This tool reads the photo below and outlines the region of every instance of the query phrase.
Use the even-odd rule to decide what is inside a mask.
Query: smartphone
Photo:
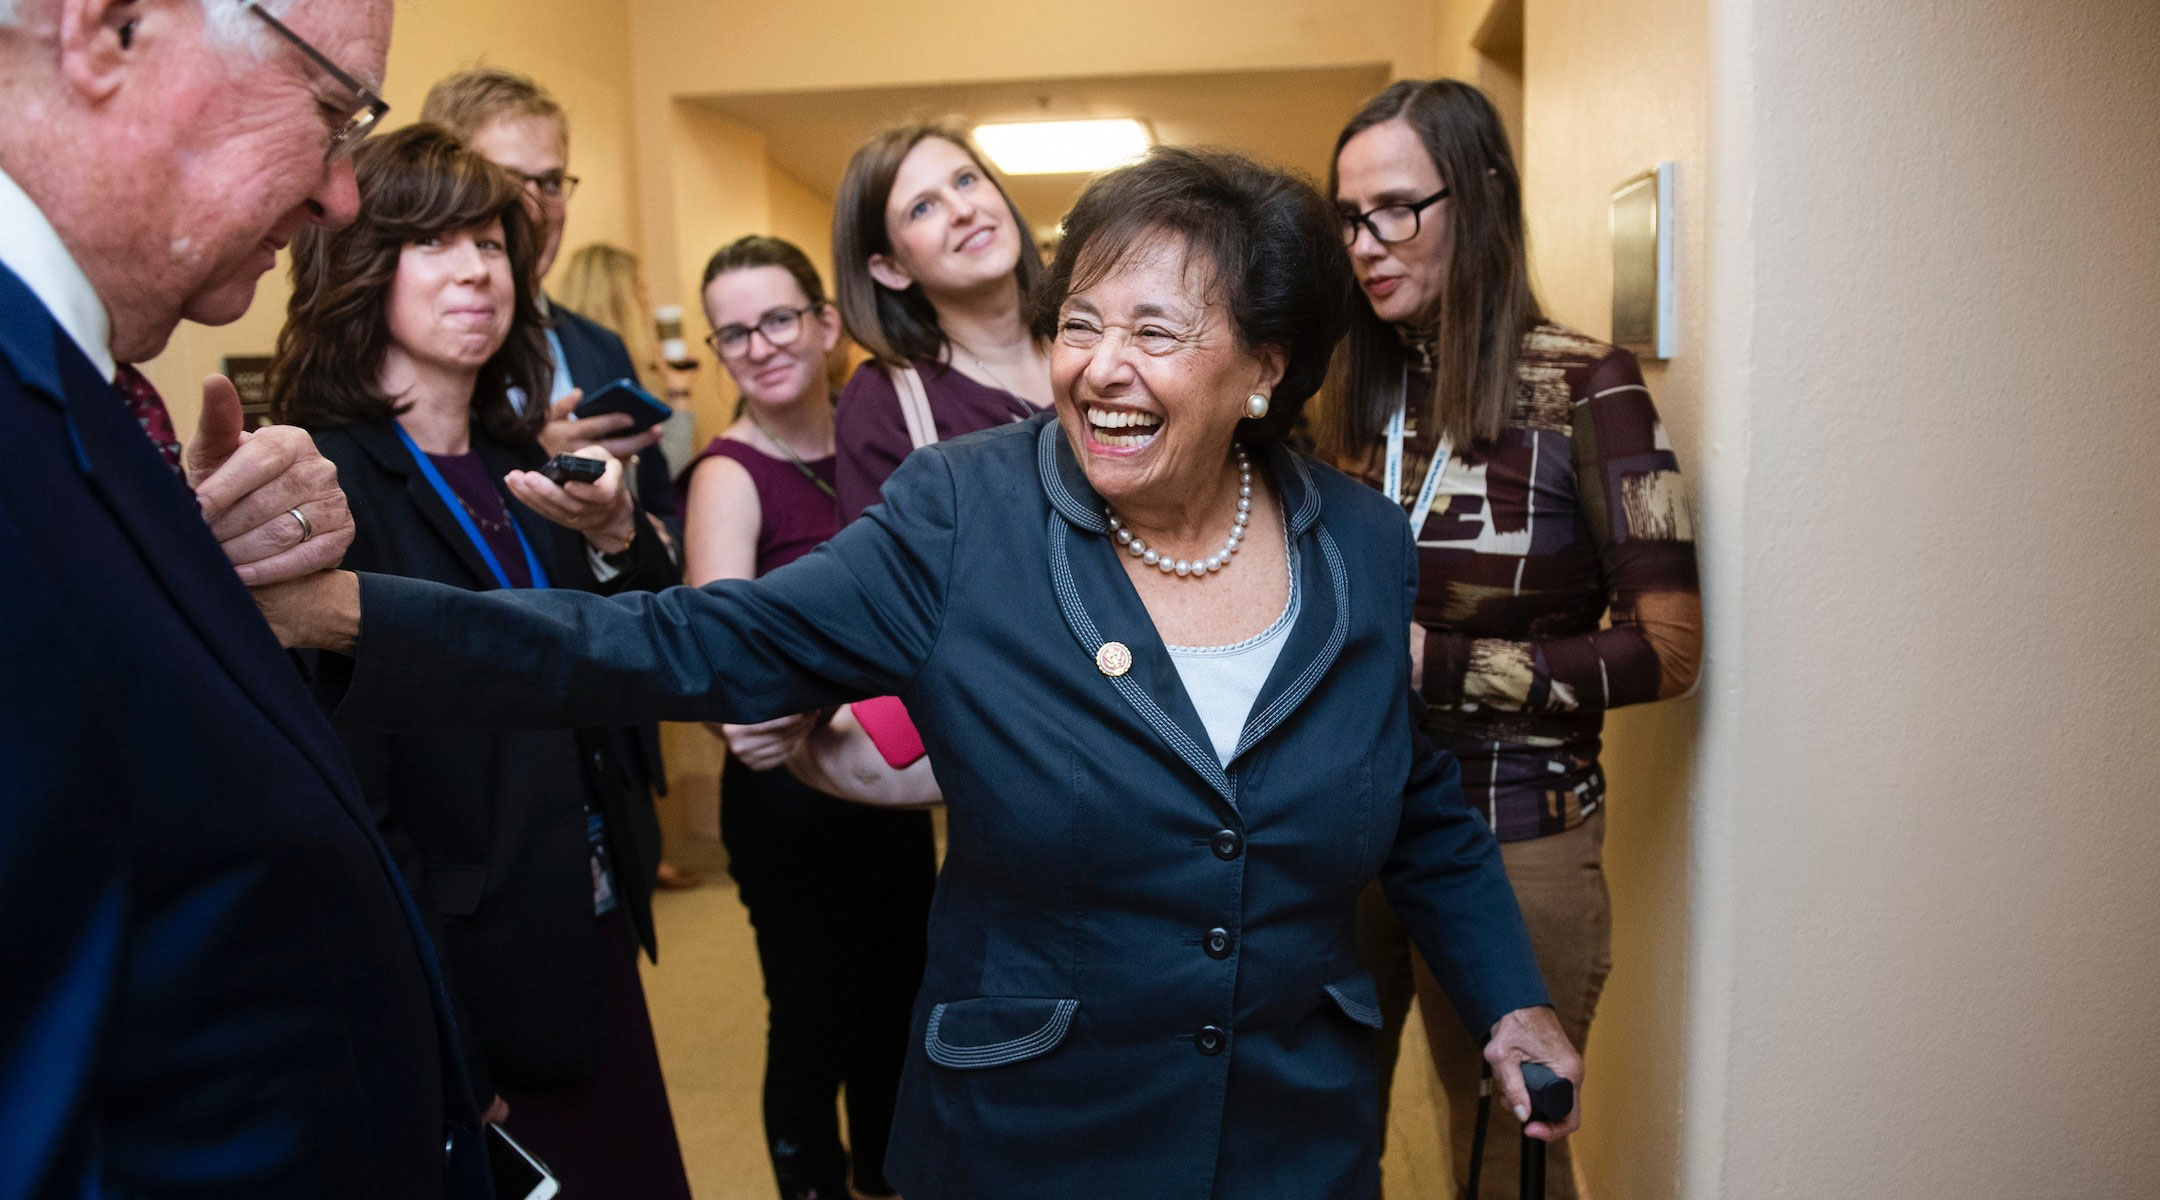
[[[558,485],[574,482],[594,483],[605,475],[605,463],[592,458],[567,453],[555,455],[541,469],[540,474]]]
[[[559,1183],[539,1160],[517,1142],[499,1125],[488,1125],[491,1172],[496,1200],[551,1200],[559,1194]]]
[[[886,763],[895,770],[903,769],[925,756],[925,748],[919,733],[904,705],[897,697],[886,696],[856,702],[850,705],[851,712]]]
[[[574,411],[577,418],[584,419],[615,413],[627,414],[633,423],[613,436],[620,436],[644,431],[670,417],[674,410],[646,391],[633,380],[626,377],[610,382],[584,398]]]

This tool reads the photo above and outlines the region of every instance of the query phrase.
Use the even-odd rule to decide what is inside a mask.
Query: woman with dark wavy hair
[[[305,426],[337,469],[357,527],[346,565],[476,590],[549,588],[612,592],[672,583],[669,555],[604,449],[579,451],[605,465],[597,482],[556,484],[537,471],[548,459],[536,442],[551,368],[529,282],[536,235],[520,182],[435,125],[414,125],[363,144],[353,162],[361,201],[358,220],[337,232],[310,226],[293,244],[294,293],[272,371],[272,409],[280,420]],[[625,731],[594,727],[570,732],[425,731],[344,735],[367,799],[437,937],[481,1089],[477,1101],[550,1165],[573,1194],[689,1196],[635,961],[640,943],[653,949],[649,893],[659,844],[651,806],[622,773]],[[336,671],[319,680],[329,697]]]

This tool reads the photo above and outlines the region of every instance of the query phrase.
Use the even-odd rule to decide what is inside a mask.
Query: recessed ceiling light
[[[1000,171],[1010,175],[1024,175],[1092,172],[1123,165],[1141,157],[1154,141],[1145,123],[1131,118],[981,124],[974,128],[974,138]]]

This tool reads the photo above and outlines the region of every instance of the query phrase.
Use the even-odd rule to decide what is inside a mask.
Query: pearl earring
[[[1269,399],[1265,394],[1255,393],[1249,396],[1246,407],[1249,417],[1257,420],[1265,417],[1271,409]]]

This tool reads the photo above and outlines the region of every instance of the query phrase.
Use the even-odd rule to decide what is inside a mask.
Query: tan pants
[[[1579,1050],[1585,1046],[1596,1003],[1611,967],[1610,901],[1602,868],[1603,808],[1577,828],[1558,835],[1502,845],[1503,859],[1529,930],[1535,952],[1562,1027]],[[1402,1032],[1413,991],[1419,1002],[1435,1070],[1448,1098],[1448,1133],[1457,1195],[1466,1185],[1482,1066],[1483,1029],[1473,1036],[1465,1027],[1375,883],[1360,898],[1357,933],[1361,955],[1377,981],[1386,1026],[1378,1036],[1382,1128],[1385,1135],[1389,1095]],[[1519,1195],[1520,1126],[1497,1102],[1488,1124],[1479,1200],[1512,1200]],[[1548,1196],[1555,1200],[1576,1200],[1569,1144],[1553,1144],[1548,1155]]]

